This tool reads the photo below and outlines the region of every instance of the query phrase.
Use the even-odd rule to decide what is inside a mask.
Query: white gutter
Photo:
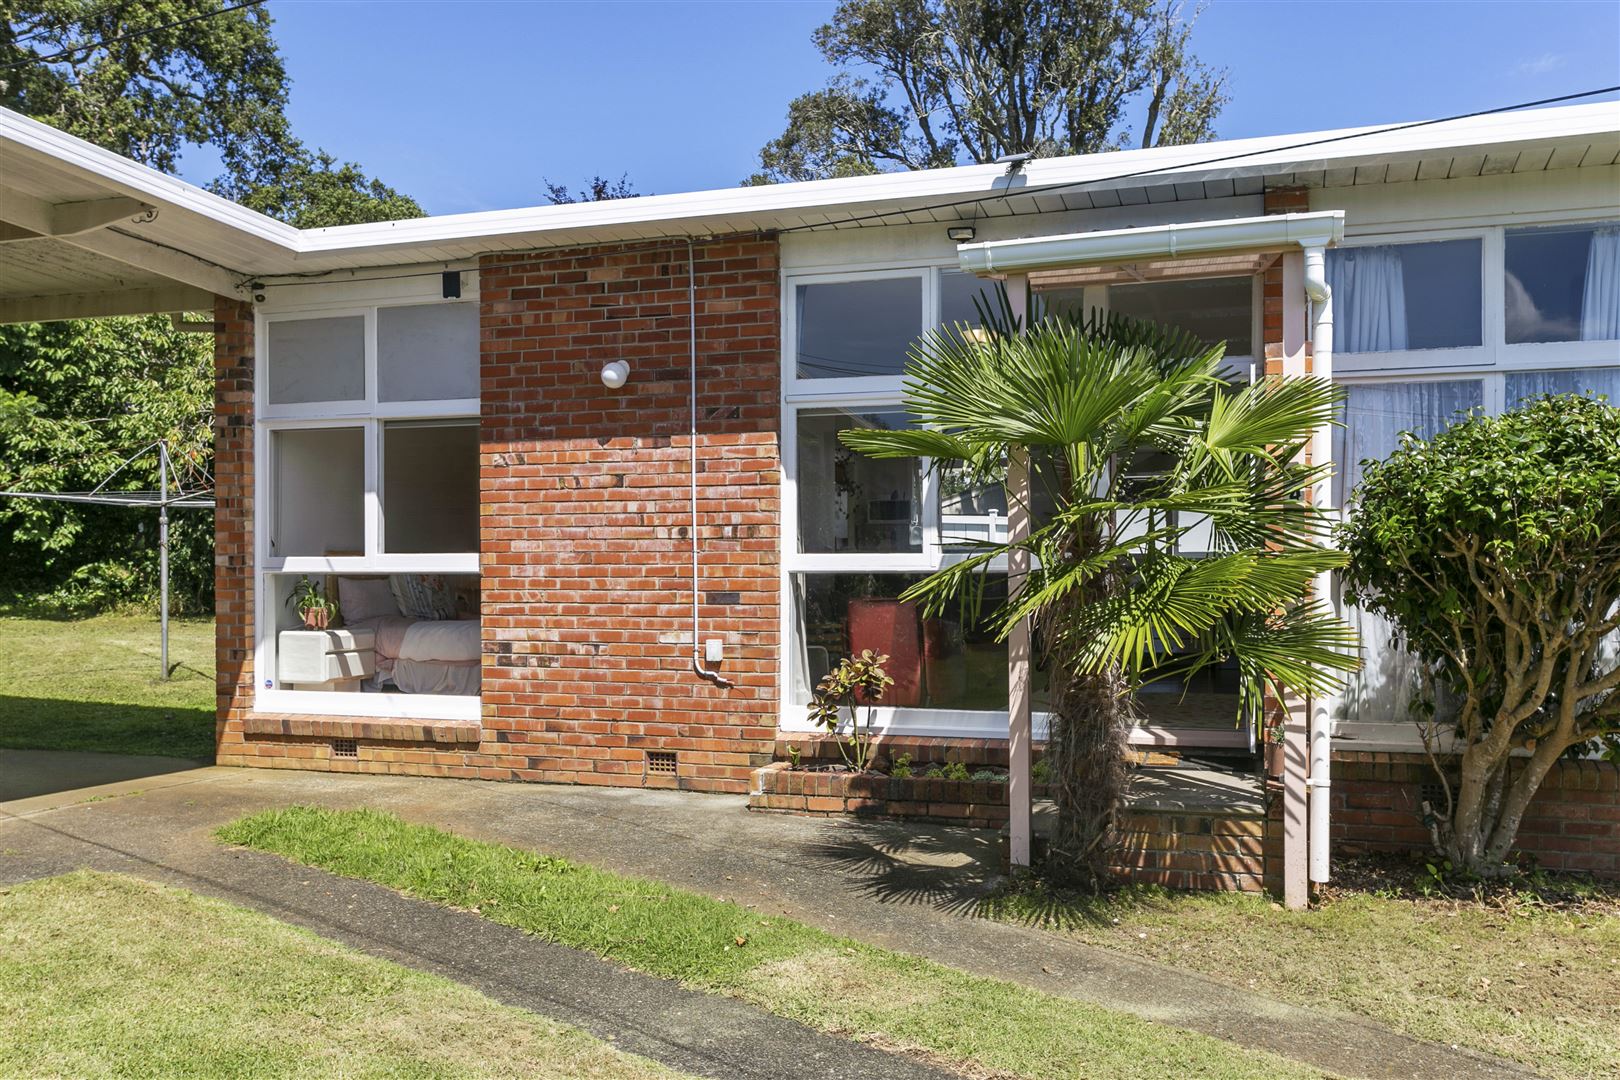
[[[1330,879],[1330,823],[1332,724],[1337,695],[1325,694],[1312,701],[1309,738],[1309,764],[1308,843],[1309,879],[1322,884]],[[1312,304],[1311,342],[1312,375],[1325,380],[1332,380],[1333,320],[1332,290],[1326,279],[1325,252],[1321,246],[1308,246],[1304,254],[1303,287]],[[1331,425],[1323,425],[1314,432],[1311,446],[1313,463],[1320,464],[1331,459]],[[1316,595],[1331,607],[1338,608],[1332,572],[1319,575],[1315,584]],[[1313,497],[1324,513],[1332,510],[1332,476],[1324,476]]]
[[[959,264],[964,270],[981,275],[1015,273],[1098,264],[1297,247],[1320,248],[1342,241],[1344,224],[1343,210],[1275,215],[1218,221],[1167,224],[1134,228],[965,244],[958,246]]]

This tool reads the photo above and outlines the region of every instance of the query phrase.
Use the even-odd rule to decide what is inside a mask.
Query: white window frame
[[[808,720],[806,706],[793,699],[793,671],[798,639],[793,580],[796,575],[844,573],[929,574],[967,554],[947,549],[942,542],[939,516],[940,486],[936,469],[923,472],[923,539],[921,552],[889,553],[800,553],[799,538],[797,433],[799,412],[831,407],[903,412],[903,376],[801,379],[797,377],[798,285],[915,277],[923,279],[921,328],[926,331],[942,324],[942,275],[961,271],[955,258],[846,269],[784,269],[781,274],[781,425],[779,433],[782,463],[780,563],[779,731],[810,732],[817,730]],[[873,727],[881,733],[950,738],[1006,738],[1008,710],[964,710],[881,706],[873,711]],[[1263,354],[1263,274],[1253,274],[1251,334],[1255,352]],[[1038,711],[1032,717],[1035,739],[1045,739],[1049,716]],[[1253,356],[1232,356],[1233,364],[1255,366]],[[997,560],[988,570],[1005,573],[1005,560]]]
[[[1372,381],[1405,375],[1420,376],[1440,369],[1476,372],[1561,369],[1620,364],[1620,341],[1579,341],[1507,344],[1505,336],[1505,253],[1507,232],[1520,229],[1565,226],[1596,226],[1620,222],[1620,216],[1610,213],[1573,215],[1466,228],[1357,232],[1340,245],[1340,249],[1374,246],[1403,246],[1444,240],[1475,239],[1481,240],[1481,346],[1435,349],[1422,349],[1377,353],[1334,352],[1334,377],[1376,376]]]
[[[392,718],[467,720],[481,717],[481,696],[281,690],[274,675],[277,613],[269,599],[269,578],[274,575],[429,573],[479,575],[480,552],[393,554],[382,551],[383,425],[396,420],[465,419],[477,423],[481,414],[479,398],[391,402],[379,401],[377,327],[380,308],[431,304],[478,303],[476,275],[465,275],[461,298],[442,298],[439,275],[391,280],[379,290],[375,284],[349,283],[300,287],[298,299],[282,304],[260,305],[255,311],[254,446],[254,532],[255,690],[252,707],[255,712]],[[271,556],[269,545],[276,478],[271,443],[275,431],[346,427],[362,427],[364,448],[364,553],[356,556]],[[276,322],[362,315],[365,329],[364,400],[273,405],[269,403],[269,327]]]

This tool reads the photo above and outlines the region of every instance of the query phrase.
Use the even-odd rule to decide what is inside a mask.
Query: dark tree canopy
[[[317,227],[421,216],[417,202],[322,151],[309,149],[293,136],[285,117],[287,78],[264,7],[240,10],[151,33],[144,32],[224,5],[196,0],[0,0],[0,64],[31,61],[0,73],[0,104],[168,173],[176,171],[186,153],[202,147],[218,155],[223,170],[210,187],[257,210],[300,227]],[[196,486],[206,486],[211,469],[212,353],[206,336],[181,333],[162,316],[0,327],[0,490],[59,491],[92,489],[130,454],[160,438],[169,442],[176,461]],[[154,527],[145,511],[0,499],[0,589],[58,606],[90,608],[143,599],[155,591]],[[212,591],[212,522],[206,513],[188,511],[173,516],[175,595],[181,607],[206,608]],[[149,456],[121,474],[113,488],[153,490],[157,482],[155,459]]]
[[[842,0],[829,23],[815,31],[815,45],[837,71],[825,88],[798,97],[789,104],[787,131],[761,149],[761,170],[749,183],[766,183],[989,162],[1009,153],[1031,152],[1041,156],[1087,153],[1124,147],[1184,144],[1208,139],[1225,96],[1225,72],[1209,68],[1190,52],[1189,37],[1198,12],[1186,13],[1180,0]]]

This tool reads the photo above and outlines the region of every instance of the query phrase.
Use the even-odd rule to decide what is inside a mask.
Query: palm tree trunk
[[[1109,881],[1109,868],[1117,841],[1114,822],[1129,782],[1126,752],[1131,711],[1118,674],[1072,676],[1056,686],[1048,745],[1057,814],[1055,827],[1049,839],[1044,875],[1055,884],[1098,890]]]

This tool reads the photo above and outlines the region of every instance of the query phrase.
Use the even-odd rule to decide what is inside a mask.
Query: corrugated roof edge
[[[641,197],[633,199],[451,215],[300,231],[199,188],[5,109],[0,109],[0,163],[9,144],[97,178],[126,194],[193,213],[306,264],[332,257],[455,242],[559,234],[565,242],[591,243],[591,230],[655,224],[674,234],[753,230],[774,215],[860,213],[893,207],[894,211],[955,198],[993,197],[1006,191],[1004,167],[988,165]],[[1515,144],[1548,142],[1620,132],[1620,102],[1607,102],[1510,112],[1392,131],[1385,125],[1030,161],[1018,178],[1017,194],[1031,194],[1058,186],[1089,184],[1105,186],[1121,174],[1157,170],[1154,176],[1111,185],[1185,182],[1293,172]],[[1291,146],[1324,141],[1320,154]],[[1229,159],[1213,165],[1199,164],[1213,158]]]

